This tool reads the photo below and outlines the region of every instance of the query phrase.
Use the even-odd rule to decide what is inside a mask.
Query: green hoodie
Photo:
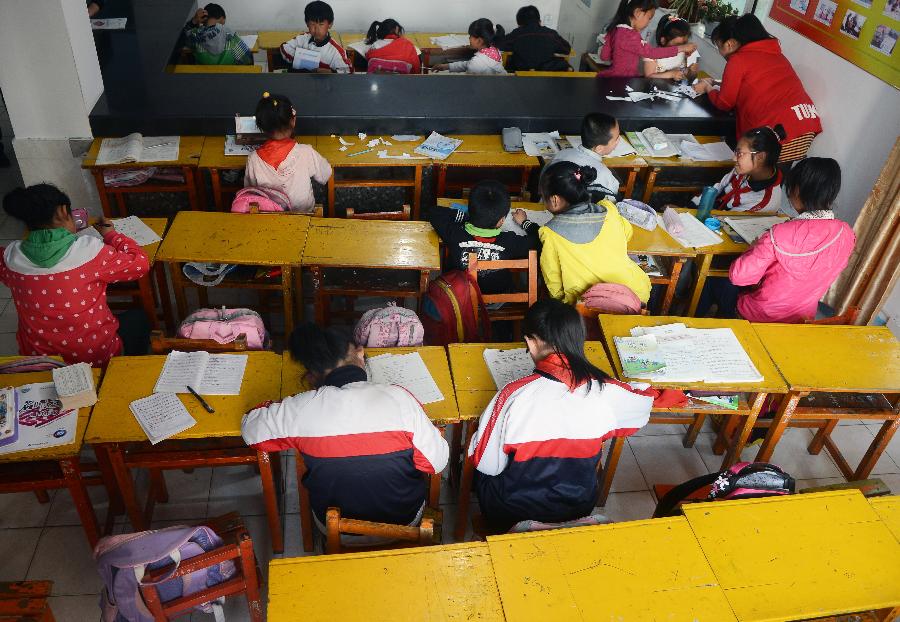
[[[31,231],[26,239],[22,242],[20,247],[24,255],[33,263],[43,268],[50,268],[56,265],[68,251],[71,246],[76,240],[76,236],[63,227],[53,229],[43,229]]]

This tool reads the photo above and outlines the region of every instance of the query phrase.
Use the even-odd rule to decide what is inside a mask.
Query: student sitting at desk
[[[681,52],[671,57],[654,59],[650,58],[642,59],[644,75],[649,78],[656,78],[680,80],[685,79],[692,80],[697,76],[699,56],[696,50],[688,55]],[[688,43],[691,35],[690,25],[687,21],[674,15],[666,15],[659,21],[656,31],[656,41],[658,46],[664,47]]]
[[[194,17],[184,28],[185,44],[192,50],[196,63],[203,65],[253,65],[252,53],[243,40],[236,34],[225,27],[226,16],[224,10],[219,4],[209,3],[203,8],[198,9]]]
[[[316,388],[285,399],[281,402],[258,407],[243,417],[242,435],[249,445],[269,451],[296,449],[302,455],[307,471],[302,483],[308,489],[316,525],[324,533],[325,514],[329,507],[338,507],[344,517],[412,526],[420,521],[428,489],[424,475],[442,471],[448,462],[449,450],[446,440],[428,418],[418,401],[406,389],[391,385],[380,385],[367,381],[364,350],[337,328],[324,329],[309,323],[296,327],[290,338],[290,354],[307,369],[307,377]]]
[[[540,179],[540,192],[546,208],[555,215],[548,224],[538,229],[542,245],[540,264],[544,280],[551,297],[569,304],[575,304],[584,292],[596,283],[617,283],[629,287],[644,304],[649,300],[651,287],[649,276],[627,255],[627,244],[633,233],[632,225],[619,214],[614,203],[605,199],[598,203],[591,202],[588,187],[594,180],[595,168],[558,161],[547,168]]]
[[[266,92],[256,107],[255,117],[257,125],[269,139],[248,157],[244,181],[245,187],[260,187],[276,189],[286,194],[290,199],[291,211],[301,213],[312,213],[316,207],[311,178],[324,185],[332,175],[332,167],[311,145],[297,143],[293,137],[296,120],[296,111],[287,97]]]
[[[421,62],[415,45],[403,36],[405,30],[395,19],[387,19],[381,22],[376,21],[372,23],[367,33],[365,43],[368,47],[366,54],[366,59],[370,64],[374,60],[387,61],[394,63],[405,63],[409,66],[406,71],[396,71],[396,73],[411,73],[416,74],[421,73]]]
[[[574,308],[555,300],[540,300],[526,314],[523,331],[526,346],[535,364],[535,373],[508,384],[500,390],[482,414],[467,452],[476,469],[474,484],[482,514],[495,530],[507,530],[517,522],[529,519],[553,523],[577,519],[591,514],[598,493],[597,472],[603,441],[612,437],[630,435],[648,423],[653,400],[649,393],[634,390],[628,385],[614,380],[587,360],[584,353],[585,333],[580,315]]]
[[[556,31],[541,24],[541,15],[537,7],[530,5],[519,9],[516,15],[516,19],[518,27],[499,39],[496,46],[502,51],[510,51],[511,55],[507,63],[507,68],[509,72],[536,70],[545,71],[568,71],[572,69],[564,58],[560,58],[557,54],[569,55],[572,46]]]
[[[0,282],[10,288],[18,317],[17,341],[21,355],[61,355],[67,363],[85,362],[98,367],[105,366],[112,356],[122,354],[124,340],[134,342],[133,336],[144,328],[143,342],[149,343],[149,329],[144,314],[127,314],[127,323],[120,324],[107,305],[106,288],[109,283],[138,280],[149,271],[148,256],[132,239],[116,232],[112,224],[103,218],[98,225],[103,240],[88,236],[77,236],[68,196],[52,185],[40,184],[12,190],[3,198],[3,207],[7,214],[23,222],[30,231],[25,239],[13,241],[0,252]]]
[[[334,16],[333,9],[326,3],[320,0],[315,0],[306,5],[304,12],[304,16],[308,31],[281,45],[280,51],[284,60],[296,69],[295,56],[302,55],[309,57],[310,62],[318,61],[318,68],[313,70],[322,73],[349,73],[351,69],[344,48],[331,37],[329,32],[334,22]]]
[[[612,152],[619,142],[620,132],[617,120],[612,116],[602,113],[590,113],[584,117],[581,127],[581,145],[559,151],[551,160],[551,164],[562,161],[566,161],[593,168],[597,176],[588,187],[592,201],[598,201],[607,196],[615,197],[618,193],[619,187],[619,181],[603,163],[602,158]]]
[[[502,64],[502,55],[498,48],[494,46],[494,39],[499,36],[503,36],[504,32],[502,27],[498,25],[496,31],[491,21],[485,18],[481,18],[471,23],[468,30],[470,45],[476,52],[470,60],[435,65],[434,69],[439,71],[446,70],[453,72],[464,72],[470,74],[480,74],[487,75],[507,73]]]

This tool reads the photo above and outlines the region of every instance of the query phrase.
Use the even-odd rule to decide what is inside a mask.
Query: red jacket
[[[421,72],[420,60],[414,44],[408,39],[394,35],[388,35],[385,39],[376,41],[369,50],[366,55],[367,60],[378,59],[408,62],[411,66],[411,74],[417,74]]]
[[[814,105],[789,61],[782,53],[777,38],[747,43],[727,59],[720,90],[709,90],[709,99],[720,110],[736,110],[738,139],[747,131],[756,127],[782,125],[786,133],[785,143],[807,133],[822,133],[822,127]]]

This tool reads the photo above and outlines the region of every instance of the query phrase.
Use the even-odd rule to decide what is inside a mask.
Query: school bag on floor
[[[377,348],[422,346],[424,337],[424,327],[415,312],[391,303],[388,307],[367,310],[354,328],[354,340],[357,345]]]
[[[466,271],[448,271],[430,283],[422,302],[422,314],[421,319],[425,334],[425,342],[430,345],[446,345],[452,343],[485,342],[490,340],[490,322],[480,289],[475,279]]]
[[[290,211],[290,198],[283,192],[279,190],[271,188],[255,187],[249,187],[241,189],[237,192],[231,206],[231,212],[236,213],[250,213],[252,203],[257,206],[259,212],[285,212]]]
[[[253,350],[262,350],[268,348],[269,338],[260,314],[250,309],[242,308],[228,309],[224,307],[217,309],[200,309],[189,315],[181,324],[178,330],[178,337],[190,339],[210,339],[222,344],[232,343],[240,334],[245,334],[247,339],[247,348]]]
[[[95,547],[93,555],[99,573],[104,583],[100,601],[103,622],[154,622],[154,618],[144,603],[139,586],[146,572],[172,565],[171,577],[182,561],[222,546],[223,540],[208,527],[171,526],[167,528],[102,538]],[[235,575],[236,569],[232,560],[228,560],[177,578],[164,578],[155,583],[163,603],[194,593],[223,582]],[[217,620],[224,620],[221,610],[222,598],[212,603],[204,603],[195,609],[215,614]]]

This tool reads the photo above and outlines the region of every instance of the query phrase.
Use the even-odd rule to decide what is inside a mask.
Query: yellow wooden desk
[[[519,77],[549,77],[572,78],[596,78],[596,72],[564,71],[540,71],[535,70],[531,71],[518,71],[514,74]]]
[[[658,191],[677,192],[698,192],[702,186],[663,186],[656,183],[658,174],[665,168],[686,168],[719,169],[725,170],[733,168],[735,160],[717,161],[697,161],[676,156],[667,158],[651,157],[644,157],[649,167],[642,201],[648,204],[653,194]],[[694,136],[699,144],[719,142],[724,139],[720,136]]]
[[[429,223],[406,221],[353,220],[330,218],[312,218],[301,262],[303,267],[309,269],[313,276],[315,320],[322,326],[328,322],[327,314],[332,296],[355,296],[366,295],[398,298],[413,297],[419,298],[426,291],[430,271],[440,270],[439,239]],[[414,284],[402,284],[396,288],[364,281],[341,285],[329,283],[325,270],[333,268],[370,269],[385,269],[418,272],[418,282]]]
[[[460,189],[471,186],[474,182],[470,179],[452,182],[448,181],[447,176],[449,168],[462,169],[482,169],[477,171],[479,176],[484,176],[483,169],[520,169],[521,173],[520,186],[508,186],[512,194],[522,196],[526,190],[531,171],[541,165],[539,159],[523,152],[511,153],[503,150],[500,133],[488,135],[455,135],[451,137],[463,140],[458,149],[445,159],[434,163],[437,169],[436,196],[444,197],[448,188]]]
[[[169,263],[179,320],[186,318],[187,310],[185,287],[198,287],[201,307],[208,306],[206,288],[197,285],[187,279],[182,272],[183,264],[190,262],[223,263],[256,266],[269,266],[282,270],[277,281],[224,281],[222,286],[282,292],[286,334],[290,334],[293,328],[295,309],[294,298],[301,302],[301,283],[299,277],[294,284],[294,268],[299,266],[310,222],[310,216],[295,214],[239,214],[183,211],[177,214],[157,255],[158,262]]]
[[[683,505],[683,511],[738,620],[742,622],[785,621],[900,606],[900,544],[858,490]]]
[[[80,454],[91,411],[89,407],[79,409],[75,434],[69,443],[41,449],[26,450],[0,454],[0,493],[25,492],[34,492],[42,503],[48,503],[47,490],[67,488],[71,495],[81,522],[91,547],[95,546],[100,536],[98,524],[85,484],[80,463]],[[2,386],[17,387],[34,383],[52,382],[52,372],[7,373],[2,375]],[[0,364],[23,358],[18,356],[0,356]],[[93,373],[95,385],[99,384],[102,370],[94,369]]]
[[[172,73],[181,74],[247,74],[262,73],[262,67],[259,65],[220,65],[183,64],[172,66]]]
[[[311,622],[368,622],[374,620],[448,622],[480,621],[501,622],[504,618],[487,543],[470,543],[372,552],[271,560],[269,568],[268,622],[293,622],[300,620]],[[352,584],[352,595],[346,590]]]
[[[809,453],[818,453],[824,446],[849,481],[866,479],[900,425],[900,344],[887,327],[772,324],[753,324],[753,328],[787,383],[790,391],[779,407],[757,456],[758,461],[769,460],[785,428],[795,419],[812,420],[819,431],[809,445]],[[885,421],[857,468],[851,468],[829,436],[840,419],[877,419]],[[847,404],[838,399],[843,396],[837,394],[877,395],[880,399],[875,403]],[[825,393],[824,400],[808,395],[812,393]]]
[[[429,67],[433,65],[432,57],[438,57],[444,62],[464,59],[471,57],[474,51],[468,44],[456,48],[444,49],[430,41],[434,37],[438,37],[445,36],[449,34],[457,34],[465,40],[468,41],[468,35],[464,33],[428,32],[410,33],[408,36],[416,46],[421,50],[423,67]]]
[[[202,209],[201,190],[195,175],[204,140],[203,136],[180,136],[178,160],[166,162],[146,162],[97,165],[96,161],[102,138],[95,138],[87,154],[82,162],[82,168],[90,170],[95,180],[104,215],[112,218],[111,197],[115,197],[117,202],[117,216],[128,216],[125,200],[125,194],[156,192],[186,192],[192,210]],[[179,169],[184,178],[183,182],[166,181],[156,182],[152,180],[137,186],[116,187],[106,186],[103,177],[104,169],[127,168],[146,168],[149,167],[162,167]]]
[[[900,496],[894,495],[881,497],[870,499],[869,502],[876,513],[894,535],[896,539],[900,542]]]
[[[232,195],[242,188],[242,185],[223,183],[220,171],[227,170],[242,170],[246,167],[247,156],[240,155],[236,156],[225,155],[225,136],[206,136],[204,141],[198,165],[199,169],[208,171],[211,183],[213,197],[213,204],[216,211],[228,211],[229,207],[225,202],[225,195]],[[296,136],[296,142],[304,144],[308,144],[315,148],[318,136]]]
[[[277,505],[273,471],[279,471],[278,456],[247,447],[241,437],[241,422],[243,415],[264,401],[279,398],[281,386],[281,356],[269,351],[245,352],[249,356],[239,396],[204,396],[215,412],[208,414],[191,394],[178,395],[196,423],[193,427],[152,447],[129,407],[131,402],[151,395],[166,358],[162,356],[132,356],[112,358],[99,391],[99,399],[87,428],[85,442],[93,445],[101,465],[105,465],[114,480],[108,483],[118,489],[134,530],[146,530],[151,520],[154,501],[167,501],[167,494],[160,470],[247,464],[253,464],[259,467],[273,551],[283,551],[283,539]],[[130,472],[132,468],[148,468],[152,474],[146,512],[141,509]]]
[[[276,55],[280,57],[279,50],[281,44],[294,38],[305,31],[259,31],[258,34],[257,44],[258,48],[266,51],[267,57],[267,65],[270,72],[273,70],[273,62]]]
[[[386,135],[380,136],[372,135],[361,141],[357,135],[341,136],[346,142],[353,143],[342,152],[339,137],[319,136],[316,146],[317,150],[332,166],[334,173],[328,182],[328,216],[335,216],[335,187],[401,187],[410,188],[412,195],[412,219],[418,219],[421,207],[422,171],[432,163],[430,158],[420,156],[413,151],[424,139],[413,142],[399,142]],[[343,176],[351,170],[360,168],[375,169],[395,169],[400,168],[412,170],[412,178],[398,179],[394,177],[367,178],[363,179]],[[378,151],[387,151],[388,155],[400,155],[407,152],[412,157],[408,159],[378,158]],[[366,143],[379,137],[393,144],[389,146],[379,144],[371,148]],[[342,179],[337,179],[340,171]]]
[[[689,620],[697,622],[724,622],[736,619],[686,519],[676,517],[599,526],[488,537],[488,545],[507,622],[545,621],[614,620],[618,622],[641,622],[653,620]]]

